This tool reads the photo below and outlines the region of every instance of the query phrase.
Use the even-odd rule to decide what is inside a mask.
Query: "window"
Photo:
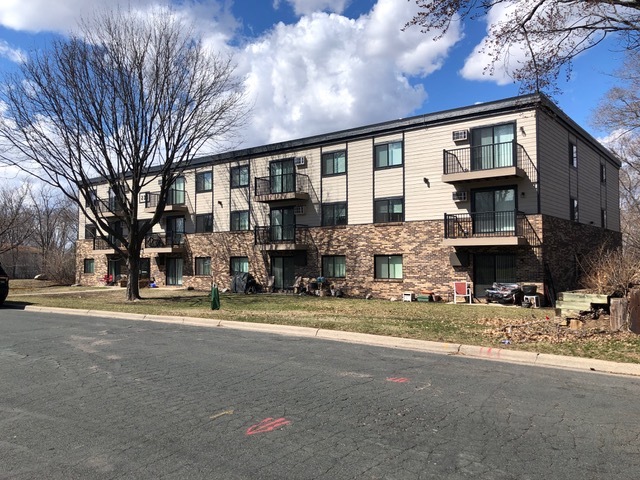
[[[86,274],[91,274],[95,273],[95,264],[94,259],[84,259],[84,267],[83,272]]]
[[[607,225],[607,210],[605,209],[601,209],[601,227],[604,228],[608,228]]]
[[[394,198],[390,199],[375,200],[374,204],[374,223],[399,222],[404,221],[403,202],[403,198]]]
[[[375,279],[403,279],[402,259],[402,255],[379,255],[374,257],[375,261]]]
[[[195,257],[195,276],[211,276],[211,257]]]
[[[230,271],[231,275],[235,275],[243,273],[248,273],[249,267],[248,257],[231,257],[230,262]]]
[[[606,182],[606,166],[605,164],[601,164],[600,167],[600,179],[601,183],[605,184]]]
[[[231,231],[242,231],[249,230],[249,211],[231,211],[230,227]]]
[[[97,234],[97,232],[96,225],[92,224],[86,224],[85,227],[84,239],[92,239],[96,238]]]
[[[344,278],[346,270],[346,256],[322,256],[322,272],[323,276],[330,278]]]
[[[393,167],[402,165],[403,158],[402,146],[402,142],[394,142],[391,143],[375,145],[374,149],[375,151],[375,167],[380,168]]]
[[[340,202],[342,203],[322,204],[322,226],[326,226],[347,225],[347,202]]]
[[[235,188],[246,187],[249,185],[249,165],[243,165],[245,166],[232,167],[230,172],[231,182],[231,188]]]
[[[516,165],[515,144],[515,123],[502,124],[473,129],[471,133],[472,146],[470,151],[471,157],[471,170],[482,170],[507,167]]]
[[[212,171],[206,171],[204,172],[200,172],[196,174],[196,193],[199,193],[212,191]]]
[[[196,215],[196,233],[200,233],[211,232],[213,231],[213,215],[210,213],[206,214],[202,214]]]
[[[322,175],[326,176],[342,174],[346,173],[346,151],[337,151],[339,152],[322,153]]]
[[[570,198],[570,220],[575,221],[579,221],[578,200],[574,198]]]
[[[569,141],[569,165],[575,168],[577,168],[578,162],[578,156],[577,145],[574,141]]]

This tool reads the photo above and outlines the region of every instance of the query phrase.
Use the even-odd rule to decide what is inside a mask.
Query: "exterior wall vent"
[[[452,138],[454,142],[458,142],[467,141],[468,139],[468,130],[457,130],[452,132]]]
[[[465,191],[457,191],[452,193],[452,200],[456,202],[462,202],[467,201],[467,192]]]

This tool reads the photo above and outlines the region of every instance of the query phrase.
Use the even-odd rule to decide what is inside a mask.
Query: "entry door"
[[[166,281],[167,285],[178,286],[182,286],[183,264],[183,259],[179,257],[170,257],[166,259],[166,273],[167,277]]]
[[[108,275],[115,281],[120,277],[121,273],[121,258],[108,258]]]
[[[274,289],[282,289],[293,286],[295,282],[295,272],[294,257],[289,257],[273,256],[271,259],[271,274],[274,278]]]
[[[295,216],[293,207],[285,207],[283,208],[276,208],[272,209],[270,214],[271,226],[271,242],[282,242],[295,241]]]
[[[472,214],[474,230],[474,234],[486,234],[502,232],[515,232],[516,192],[515,188],[506,188],[502,189],[478,190],[473,192],[472,197]]]
[[[286,193],[295,191],[295,171],[294,160],[290,160],[274,161],[270,163],[270,181],[271,193]]]

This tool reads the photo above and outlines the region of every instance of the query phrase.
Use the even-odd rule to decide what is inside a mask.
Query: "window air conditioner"
[[[467,141],[468,139],[468,130],[456,130],[458,131],[453,131],[452,136],[453,141],[456,142],[463,141]]]
[[[305,213],[305,206],[301,205],[303,206],[295,206],[294,209],[294,214],[300,215],[304,215]]]
[[[302,156],[298,156],[300,157],[294,157],[294,164],[297,166],[305,166],[306,164],[306,157]]]
[[[458,202],[462,202],[467,201],[467,192],[465,191],[457,191],[452,193],[452,197],[453,201]]]

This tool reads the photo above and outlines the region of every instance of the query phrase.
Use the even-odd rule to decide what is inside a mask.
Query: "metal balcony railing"
[[[174,190],[172,189],[167,192],[166,203],[167,206],[187,206],[188,198],[187,192],[184,190]],[[158,205],[160,197],[161,196],[160,192],[146,192],[145,195],[145,208],[154,208]]]
[[[257,196],[277,194],[296,193],[309,193],[309,180],[307,175],[296,173],[286,173],[288,174],[272,175],[268,177],[260,177],[255,179],[255,195]]]
[[[153,233],[146,236],[144,242],[145,248],[176,248],[184,246],[185,238],[185,234],[180,232],[171,232],[167,233]]]
[[[526,217],[522,212],[510,211],[496,211],[492,212],[483,212],[463,214],[445,214],[444,222],[445,220],[444,237],[448,239],[452,239],[478,237],[504,237],[511,236],[522,237],[528,224]]]
[[[107,239],[100,237],[93,237],[93,250],[114,250],[114,246],[119,247],[121,246],[121,242],[116,239],[112,239],[110,244]]]
[[[117,198],[111,198],[107,199],[97,199],[95,200],[98,211],[103,214],[111,213],[115,215],[121,214],[124,210],[121,203],[119,202]]]
[[[444,174],[451,174],[508,167],[519,167],[525,169],[524,160],[525,156],[523,147],[513,141],[498,143],[443,151],[443,170]]]
[[[254,231],[255,245],[261,245],[292,243],[306,245],[310,243],[309,227],[306,225],[286,225],[284,226],[259,226],[255,227]]]

